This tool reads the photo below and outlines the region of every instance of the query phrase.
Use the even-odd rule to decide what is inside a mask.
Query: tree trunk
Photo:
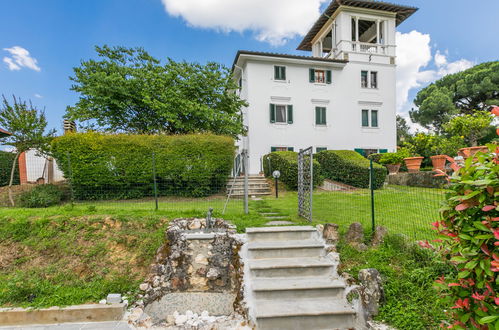
[[[11,188],[13,184],[15,169],[17,162],[18,158],[20,154],[18,151],[15,156],[11,170],[9,185],[8,189],[9,199],[10,202],[12,206],[15,206],[15,203],[12,194],[12,190]]]

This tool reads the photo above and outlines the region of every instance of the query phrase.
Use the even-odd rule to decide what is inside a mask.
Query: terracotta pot
[[[397,174],[399,171],[401,164],[385,164],[386,168],[387,168],[390,175],[395,174]]]
[[[404,161],[408,170],[408,172],[418,172],[420,168],[422,161],[425,158],[423,157],[407,157],[409,158],[404,158]]]
[[[445,171],[445,166],[447,158],[447,156],[445,155],[436,155],[430,157],[432,161],[433,168],[433,172],[434,171],[438,170]]]
[[[463,148],[459,149],[458,154],[459,155],[465,158],[465,159],[473,156],[478,152],[486,152],[488,151],[488,147],[486,146],[476,146],[478,147],[473,147]]]

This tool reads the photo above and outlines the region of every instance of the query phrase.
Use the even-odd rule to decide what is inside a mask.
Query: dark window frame
[[[286,66],[274,65],[274,80],[279,81],[286,81]]]

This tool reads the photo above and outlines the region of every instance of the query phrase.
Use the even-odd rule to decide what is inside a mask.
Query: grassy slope
[[[386,301],[381,307],[377,318],[399,329],[436,329],[445,317],[444,310],[450,307],[439,303],[437,294],[433,287],[433,283],[438,276],[452,272],[451,268],[439,260],[439,258],[430,251],[421,248],[414,244],[408,245],[400,236],[392,235],[387,238],[382,246],[376,249],[371,249],[362,253],[342,244],[339,248],[340,256],[342,261],[339,271],[351,273],[356,278],[360,269],[375,268],[381,273],[384,283]]]
[[[169,220],[178,217],[204,217],[209,207],[215,208],[214,216],[220,217],[225,201],[222,196],[209,199],[160,199],[159,211],[154,211],[154,200],[119,202],[92,202],[41,209],[0,208],[0,305],[44,306],[73,304],[98,301],[108,293],[133,291],[144,277],[156,250],[163,241],[163,234]],[[416,227],[419,236],[431,237],[431,233],[425,229],[432,219],[424,220],[420,209],[421,197],[427,192],[411,189],[405,192],[400,186],[377,192],[377,206],[387,214],[378,221],[388,226],[391,233],[413,233]],[[368,191],[363,190],[352,192],[314,192],[314,223],[337,222],[344,231],[351,222],[359,221],[368,226],[370,222],[370,208]],[[279,199],[270,196],[261,201],[250,201],[250,215],[243,215],[242,200],[231,201],[223,217],[235,224],[241,233],[247,227],[266,225],[266,221],[257,211],[267,208],[289,216],[297,224],[307,224],[295,215],[297,206],[296,192],[281,192]],[[433,204],[437,203],[439,197],[429,195],[429,201]]]

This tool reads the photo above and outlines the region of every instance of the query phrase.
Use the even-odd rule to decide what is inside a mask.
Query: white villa
[[[247,136],[241,137],[239,148],[249,149],[249,173],[256,174],[261,172],[261,157],[271,151],[296,150],[313,146],[314,152],[330,149],[355,150],[364,155],[376,152],[394,151],[396,147],[396,50],[395,41],[396,27],[415,12],[416,8],[369,0],[333,0],[296,49],[312,53],[304,56],[246,51],[239,51],[234,61],[233,72],[240,85],[240,95],[250,105],[243,110],[244,124],[248,130]]]

